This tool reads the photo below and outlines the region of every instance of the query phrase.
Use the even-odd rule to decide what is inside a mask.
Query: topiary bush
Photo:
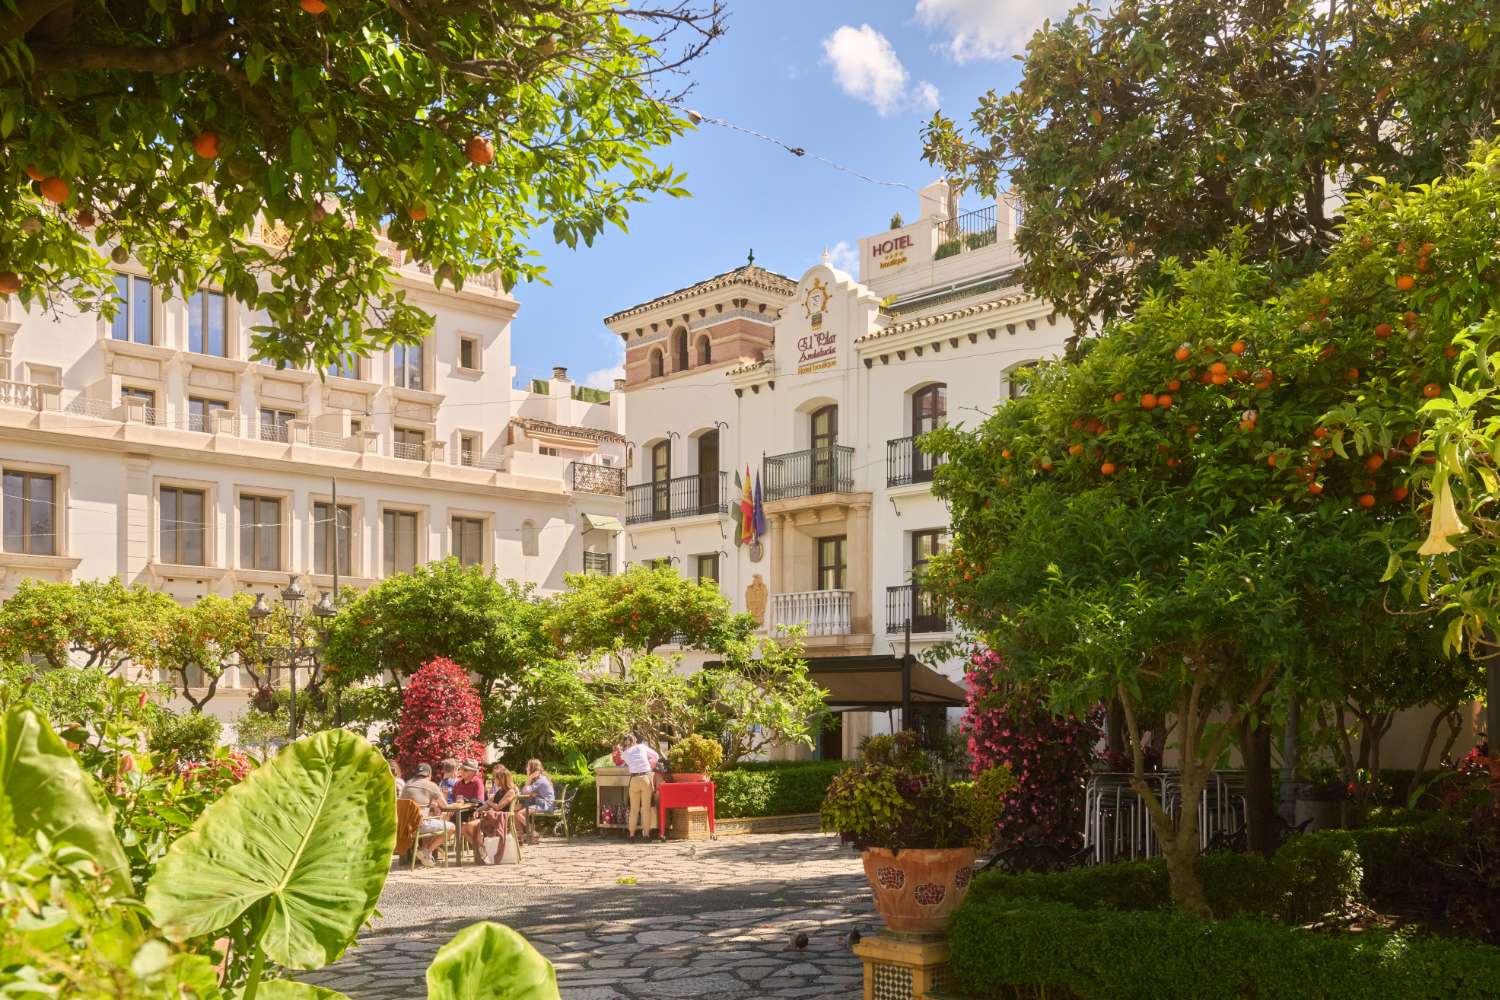
[[[404,773],[411,774],[420,763],[436,766],[446,757],[483,759],[484,748],[478,739],[482,718],[480,699],[464,669],[448,658],[438,657],[429,661],[414,674],[404,690],[396,740],[397,759]]]
[[[966,679],[970,698],[960,728],[968,735],[968,750],[976,773],[1004,764],[1014,776],[1017,784],[1004,800],[996,830],[998,851],[1012,851],[1019,848],[1060,859],[1081,849],[1083,823],[1083,787],[1091,762],[1092,748],[1100,737],[1100,712],[1093,712],[1083,719],[1054,715],[1035,692],[1014,683],[1002,659],[992,651],[982,650],[972,655]]]
[[[156,718],[151,727],[148,738],[148,749],[153,756],[181,762],[200,762],[210,760],[221,742],[222,726],[218,718],[199,711],[191,711],[180,715],[162,714]]]
[[[1331,935],[1249,919],[1205,920],[1175,911],[1115,911],[1033,899],[1014,899],[971,891],[951,922],[949,936],[953,990],[972,1000],[1241,1000],[1248,997],[1282,1000],[1489,1000],[1500,995],[1500,949],[1479,944],[1369,930],[1357,935]]]
[[[843,761],[814,761],[810,762],[766,762],[744,763],[731,770],[715,774],[717,816],[727,818],[737,818],[817,813],[832,779],[850,765]]]
[[[722,764],[724,755],[722,746],[717,741],[698,734],[692,734],[672,745],[667,756],[673,773],[705,774],[714,771]]]

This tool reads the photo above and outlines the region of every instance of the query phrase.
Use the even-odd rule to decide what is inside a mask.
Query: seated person
[[[450,803],[455,804],[465,802],[477,805],[485,801],[485,790],[477,762],[473,759],[465,759],[459,764],[458,777],[448,795]]]
[[[446,758],[440,762],[441,772],[441,777],[438,783],[445,795],[450,796],[453,787],[457,780],[458,759]]]
[[[397,798],[416,802],[425,812],[418,829],[417,861],[426,867],[436,864],[431,852],[443,842],[454,825],[443,815],[449,803],[441,788],[431,780],[432,772],[430,765],[424,763],[417,766],[415,778],[405,783]]]
[[[481,807],[475,819],[464,824],[463,834],[481,864],[492,864],[485,856],[483,841],[489,837],[498,837],[500,841],[499,853],[504,854],[506,835],[509,831],[509,816],[518,793],[510,772],[502,764],[496,764],[492,772],[495,788],[488,803]]]
[[[527,781],[521,792],[521,797],[525,805],[522,811],[522,822],[527,832],[529,842],[534,843],[539,841],[532,818],[538,814],[553,814],[556,809],[555,789],[551,780],[545,773],[541,762],[534,758],[527,761]]]

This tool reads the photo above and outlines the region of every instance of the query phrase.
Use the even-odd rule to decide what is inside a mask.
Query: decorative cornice
[[[950,323],[1032,302],[1039,301],[1035,296],[1023,293],[1004,297],[952,310],[894,323],[856,338],[855,343],[860,345],[879,340],[891,338],[910,332]]]
[[[785,297],[789,299],[795,294],[797,282],[785,276],[754,265],[745,265],[607,316],[603,321],[606,325],[665,306],[683,302],[702,295],[738,286]]]
[[[604,441],[618,443],[623,443],[627,440],[624,435],[610,430],[572,425],[563,425],[533,418],[518,417],[511,420],[511,424],[519,427],[528,434],[541,434],[599,442]]]

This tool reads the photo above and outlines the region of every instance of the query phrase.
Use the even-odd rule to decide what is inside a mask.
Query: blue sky
[[[729,0],[728,34],[688,69],[693,91],[685,103],[701,113],[776,137],[871,176],[920,188],[939,174],[921,161],[920,128],[935,106],[964,121],[985,90],[1010,88],[1020,69],[1013,56],[1045,16],[1056,16],[1071,4],[1057,0]],[[566,365],[574,379],[606,387],[621,356],[619,342],[601,323],[605,315],[742,264],[753,247],[757,263],[794,277],[819,260],[826,245],[853,272],[851,245],[886,226],[894,211],[911,218],[917,212],[915,191],[873,184],[738,132],[707,123],[658,154],[686,174],[691,198],[658,198],[633,210],[628,234],[612,230],[591,247],[575,251],[538,241],[551,285],[529,284],[514,289],[522,307],[513,327],[513,357],[519,380],[544,375],[555,365]]]

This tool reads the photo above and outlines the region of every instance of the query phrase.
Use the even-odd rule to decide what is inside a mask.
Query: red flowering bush
[[[1036,693],[1013,682],[1002,659],[989,649],[973,653],[967,675],[969,702],[961,724],[976,774],[1003,764],[1009,768],[1016,785],[1004,798],[996,831],[998,850],[1035,857],[1039,863],[1066,857],[1081,848],[1083,821],[1083,786],[1099,736],[1102,713],[1096,710],[1083,719],[1053,715]]]
[[[466,671],[453,661],[443,657],[436,657],[425,664],[413,675],[404,690],[396,740],[397,759],[404,773],[409,774],[422,762],[435,766],[445,757],[482,759],[484,748],[478,739],[483,716],[480,699]]]

